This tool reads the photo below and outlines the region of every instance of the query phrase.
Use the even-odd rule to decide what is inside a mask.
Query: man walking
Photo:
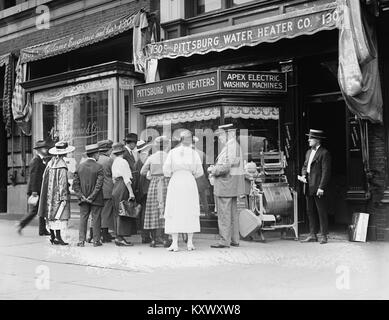
[[[105,243],[111,242],[111,237],[109,233],[109,229],[116,230],[115,225],[115,221],[113,213],[112,196],[113,185],[112,174],[112,168],[113,160],[110,156],[110,152],[112,148],[113,142],[109,140],[98,141],[99,153],[100,153],[99,158],[97,162],[103,167],[104,175],[104,181],[102,189],[103,190],[104,206],[101,213],[101,224],[102,242]],[[91,233],[93,233],[93,228],[91,228]]]
[[[45,141],[39,140],[36,144],[34,148],[36,150],[36,154],[29,164],[30,176],[27,193],[28,197],[32,196],[38,198],[38,202],[34,205],[28,203],[28,212],[26,216],[18,223],[17,228],[18,233],[21,234],[23,228],[29,224],[34,218],[38,214],[39,200],[41,189],[43,176],[46,166],[46,159],[45,159],[48,155],[48,150],[49,146]],[[46,228],[45,218],[41,217],[39,219],[39,235],[42,236],[51,235]]]
[[[84,248],[86,238],[87,226],[89,215],[92,214],[93,242],[94,247],[103,245],[100,241],[101,217],[101,212],[104,205],[104,200],[102,187],[104,183],[104,170],[102,165],[96,162],[99,160],[99,146],[96,144],[85,146],[87,158],[84,162],[80,164],[74,175],[73,188],[79,200],[80,210],[79,242],[77,245]]]
[[[311,129],[307,135],[310,148],[307,152],[302,170],[302,177],[301,179],[306,185],[305,191],[306,195],[307,213],[309,222],[310,234],[303,242],[318,242],[317,234],[318,230],[317,221],[317,214],[320,222],[320,231],[322,236],[320,244],[324,244],[328,242],[328,186],[331,174],[331,159],[330,154],[325,148],[321,146],[321,141],[325,138],[323,130],[317,130]]]
[[[230,128],[232,125],[219,126],[217,133],[219,137],[219,142],[224,146],[217,159],[215,166],[211,166],[208,170],[210,174],[214,177],[214,192],[216,203],[218,218],[218,223],[220,239],[218,243],[210,246],[213,248],[227,248],[231,246],[239,246],[239,215],[237,209],[237,197],[244,194],[244,177],[243,162],[241,158],[242,152],[236,140],[236,135],[235,130],[229,130],[225,133],[224,129]]]

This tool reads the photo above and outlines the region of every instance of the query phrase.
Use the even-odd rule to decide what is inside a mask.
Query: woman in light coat
[[[193,232],[200,232],[200,208],[197,184],[195,179],[200,177],[204,174],[201,160],[198,154],[192,147],[192,135],[190,131],[186,130],[181,133],[181,144],[169,152],[163,167],[163,172],[166,177],[171,177],[168,187],[165,210],[165,233],[172,234],[173,244],[167,249],[170,251],[178,251],[178,233],[188,233],[187,249],[190,251],[195,249],[193,242]]]
[[[76,149],[72,146],[69,146],[67,142],[62,141],[55,144],[55,147],[50,149],[49,152],[53,157],[47,165],[44,173],[41,191],[41,198],[39,204],[38,213],[39,217],[44,217],[48,222],[51,236],[50,243],[57,245],[68,245],[68,243],[64,242],[61,236],[61,230],[66,230],[68,221],[70,218],[70,195],[68,179],[68,168],[64,158],[66,154],[73,152]]]

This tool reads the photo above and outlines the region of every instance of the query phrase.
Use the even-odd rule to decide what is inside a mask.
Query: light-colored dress
[[[165,210],[165,233],[169,234],[176,233],[189,233],[200,232],[200,206],[197,185],[195,179],[203,176],[203,170],[201,160],[197,152],[190,147],[180,145],[169,152],[163,167],[163,172],[166,177],[171,177],[168,187]]]

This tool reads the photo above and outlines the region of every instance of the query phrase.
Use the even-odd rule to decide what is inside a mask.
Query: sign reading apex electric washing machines
[[[208,72],[201,74],[176,78],[146,84],[134,85],[134,103],[146,103],[156,101],[168,100],[174,98],[178,98],[203,94],[227,91],[240,92],[247,91],[261,93],[285,93],[287,89],[286,73],[276,72],[248,71],[228,70],[218,70],[216,71]]]
[[[220,70],[220,89],[237,90],[261,91],[266,92],[286,92],[287,90],[286,74],[278,72],[260,72],[252,71],[254,72],[244,71],[234,71]]]

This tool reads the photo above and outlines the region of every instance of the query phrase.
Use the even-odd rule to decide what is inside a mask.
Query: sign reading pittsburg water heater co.
[[[303,35],[309,35],[324,30],[336,29],[339,16],[337,9],[338,6],[336,0],[329,3],[319,5],[312,1],[307,8],[248,22],[211,31],[163,41],[147,45],[148,57],[158,59],[167,58],[186,57],[196,54],[205,54],[213,51],[220,52],[229,49],[238,49],[244,46],[253,46],[265,42],[274,42],[284,38],[292,38]]]
[[[220,89],[237,90],[261,91],[268,92],[287,92],[286,78],[286,74],[278,72],[262,72],[236,71],[232,71],[220,70]]]
[[[227,70],[220,70],[192,76],[181,77],[152,83],[137,85],[134,86],[134,103],[144,103],[148,102],[195,95],[214,92],[232,91],[237,92],[249,91],[252,92],[283,93],[287,91],[286,73],[277,72],[247,71]]]

